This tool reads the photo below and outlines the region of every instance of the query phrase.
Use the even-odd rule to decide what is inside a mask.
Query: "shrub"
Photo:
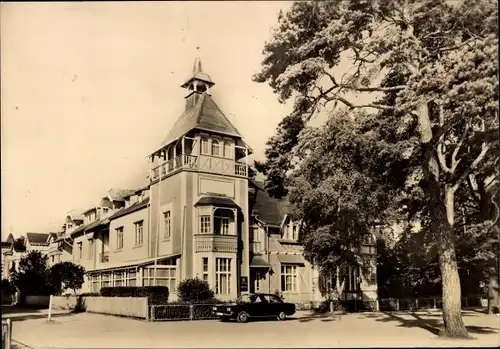
[[[191,279],[186,279],[179,283],[178,288],[178,294],[180,302],[193,303],[206,302],[214,298],[214,292],[210,288],[209,284],[205,281],[200,280],[199,278],[193,278]]]
[[[12,283],[7,279],[2,279],[1,282],[1,290],[2,294],[11,294],[15,293],[16,289],[13,283]]]
[[[142,287],[132,286],[125,287],[103,287],[100,291],[100,295],[106,297],[148,297],[148,305],[159,304],[166,304],[168,301],[169,291],[168,287],[164,286],[146,286]]]

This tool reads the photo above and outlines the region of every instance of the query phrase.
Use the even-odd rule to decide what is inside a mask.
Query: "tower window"
[[[209,146],[208,139],[204,138],[202,138],[201,141],[201,154],[205,155],[209,155]]]
[[[223,146],[224,152],[223,156],[227,158],[231,158],[231,146],[229,142],[224,142],[224,148]]]
[[[220,148],[219,141],[217,140],[213,140],[212,143],[212,155],[215,156],[220,156]]]

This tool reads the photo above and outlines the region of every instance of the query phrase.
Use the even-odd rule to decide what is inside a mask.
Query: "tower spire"
[[[193,66],[193,70],[192,75],[181,87],[187,89],[186,104],[187,109],[195,105],[199,99],[202,94],[209,91],[209,90],[214,84],[209,75],[203,72],[201,60],[198,55],[195,59]]]

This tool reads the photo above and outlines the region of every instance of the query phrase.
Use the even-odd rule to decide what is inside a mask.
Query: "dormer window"
[[[103,209],[102,207],[102,211],[103,215],[107,214],[109,212],[109,208],[104,207]]]
[[[282,232],[282,238],[283,240],[292,241],[296,241],[298,240],[299,226],[298,224],[293,222],[290,220],[285,224],[284,224]]]
[[[201,140],[201,154],[205,155],[209,155],[210,154],[209,150],[209,144],[208,139],[203,137]]]
[[[212,155],[215,156],[220,156],[220,148],[219,141],[217,140],[212,140]]]

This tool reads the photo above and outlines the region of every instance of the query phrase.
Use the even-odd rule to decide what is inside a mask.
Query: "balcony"
[[[99,257],[100,263],[108,263],[109,261],[109,251],[107,252],[100,253],[100,259]]]
[[[233,159],[204,155],[197,156],[184,154],[171,159],[152,169],[150,180],[153,181],[157,180],[161,177],[166,177],[175,172],[182,169],[199,170],[223,174],[227,174],[245,177],[247,176],[247,165],[244,163],[235,162]]]
[[[235,235],[204,234],[203,234],[197,234],[194,236],[195,242],[195,252],[213,252],[232,253],[236,253],[238,249],[238,237]]]
[[[259,241],[255,241],[251,243],[251,252],[258,255],[263,254],[263,247],[261,242]]]

